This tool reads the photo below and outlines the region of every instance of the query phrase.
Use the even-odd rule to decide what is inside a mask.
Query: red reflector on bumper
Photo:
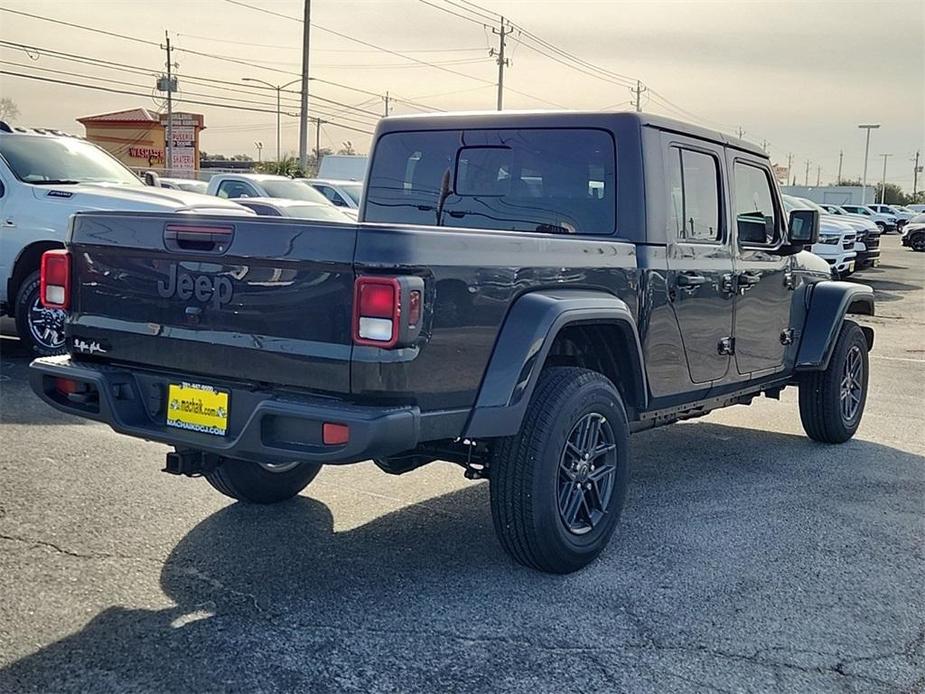
[[[341,445],[346,444],[349,440],[349,426],[342,424],[325,422],[323,425],[323,441],[324,445]]]
[[[64,394],[73,394],[87,390],[85,385],[74,380],[63,378],[55,378],[55,389]]]

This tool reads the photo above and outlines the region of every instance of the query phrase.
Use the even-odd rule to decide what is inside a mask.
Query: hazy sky
[[[883,126],[873,134],[869,177],[879,179],[883,152],[890,153],[888,179],[911,189],[913,153],[925,149],[925,0],[906,2],[664,2],[480,0],[480,6],[501,13],[542,39],[613,72],[639,80],[707,125],[729,131],[742,127],[748,140],[767,140],[773,159],[782,164],[791,151],[800,182],[809,159],[813,184],[820,164],[823,182],[835,177],[840,149],[844,150],[844,176],[861,176],[864,140],[856,124],[876,121]],[[434,63],[464,75],[424,67],[316,29],[312,34],[312,76],[380,94],[385,92],[441,109],[494,109],[496,67],[486,50],[498,40],[480,25],[449,15],[417,0],[313,0],[312,23]],[[302,25],[218,0],[0,0],[0,6],[158,42],[168,30],[176,47],[261,64],[252,67],[178,51],[181,97],[203,101],[250,100],[259,104],[235,103],[275,111],[274,93],[249,91],[241,77],[260,78],[277,84],[297,78]],[[149,94],[165,54],[153,46],[0,12],[0,41],[30,44],[36,51],[0,46],[0,69]],[[504,80],[511,89],[574,109],[629,108],[629,87],[587,76],[536,53],[514,33],[508,48],[513,62]],[[158,99],[100,92],[0,75],[0,94],[17,102],[21,124],[54,127],[83,134],[76,117],[139,106],[157,108]],[[206,114],[201,146],[205,151],[256,155],[254,140],[262,140],[267,157],[275,151],[275,115],[178,103],[178,108]],[[318,96],[371,111],[360,114],[329,103],[316,103],[330,118],[368,131],[384,104],[379,98],[327,84],[312,83]],[[322,146],[337,146],[347,138],[364,151],[370,137],[327,124],[322,130]],[[55,58],[48,49],[141,68],[132,73]],[[286,15],[301,16],[302,0],[242,0]],[[550,108],[549,104],[514,92],[505,93],[505,108]],[[294,117],[283,116],[283,150],[295,151],[299,132]],[[657,99],[643,95],[644,110],[678,116]],[[227,80],[231,85],[195,83],[193,77]],[[393,104],[396,113],[417,111],[402,102]],[[283,108],[296,113],[297,94]],[[427,1],[459,11],[442,0]]]

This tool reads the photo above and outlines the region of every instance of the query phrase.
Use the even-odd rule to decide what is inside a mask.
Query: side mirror
[[[817,243],[819,235],[820,216],[817,210],[807,209],[799,209],[791,211],[790,215],[788,235],[790,244],[810,246]]]
[[[159,180],[159,176],[153,171],[148,171],[144,172],[143,177],[145,185],[149,186],[158,187],[160,186]]]

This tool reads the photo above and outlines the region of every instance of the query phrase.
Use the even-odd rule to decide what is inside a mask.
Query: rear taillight
[[[54,309],[68,309],[71,291],[70,254],[67,250],[58,249],[47,251],[42,255],[40,273],[40,300],[44,307]]]
[[[354,303],[354,340],[355,344],[376,346],[386,348],[394,346],[398,338],[399,328],[401,290],[397,279],[384,277],[359,277],[356,281]]]
[[[354,344],[387,348],[410,344],[420,334],[423,315],[423,280],[418,277],[396,277],[362,276],[356,279],[354,298],[353,337]]]

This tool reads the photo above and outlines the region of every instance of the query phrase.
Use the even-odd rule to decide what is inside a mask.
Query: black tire
[[[909,244],[914,251],[919,252],[925,252],[925,233],[915,233],[909,241]]]
[[[491,508],[496,533],[504,549],[519,563],[541,571],[563,574],[581,569],[596,558],[607,544],[618,522],[625,500],[629,466],[629,430],[625,408],[619,393],[611,381],[597,372],[571,367],[549,367],[542,372],[518,435],[496,441],[489,464]],[[580,474],[576,469],[583,457],[573,455],[567,445],[577,428],[589,418],[602,418],[590,446],[596,449],[599,441],[611,439],[612,451],[587,459]],[[570,507],[573,496],[582,495],[585,501],[579,503],[571,530],[560,507],[564,503]],[[582,492],[581,479],[588,483],[587,492]],[[566,456],[572,456],[571,468],[566,463]],[[584,519],[586,528],[578,527]]]
[[[204,475],[206,479],[218,492],[240,501],[261,504],[271,504],[289,499],[297,495],[313,480],[320,470],[321,464],[303,463],[290,466],[281,466],[275,470],[271,466],[235,459],[225,458],[219,466]]]
[[[883,235],[887,233],[887,228],[885,223],[880,221],[875,222],[875,224]]]
[[[868,348],[867,341],[860,327],[852,321],[846,319],[843,324],[828,366],[826,370],[808,373],[802,377],[799,387],[799,406],[802,425],[808,436],[814,440],[826,443],[842,443],[850,439],[858,429],[866,403],[869,369]],[[846,380],[856,362],[859,372]],[[845,389],[849,392],[850,407],[846,406]]]
[[[67,314],[63,311],[41,307],[39,295],[40,287],[40,275],[37,270],[25,278],[17,293],[15,307],[15,322],[17,334],[30,351],[38,355],[46,356],[65,353],[64,320]]]

